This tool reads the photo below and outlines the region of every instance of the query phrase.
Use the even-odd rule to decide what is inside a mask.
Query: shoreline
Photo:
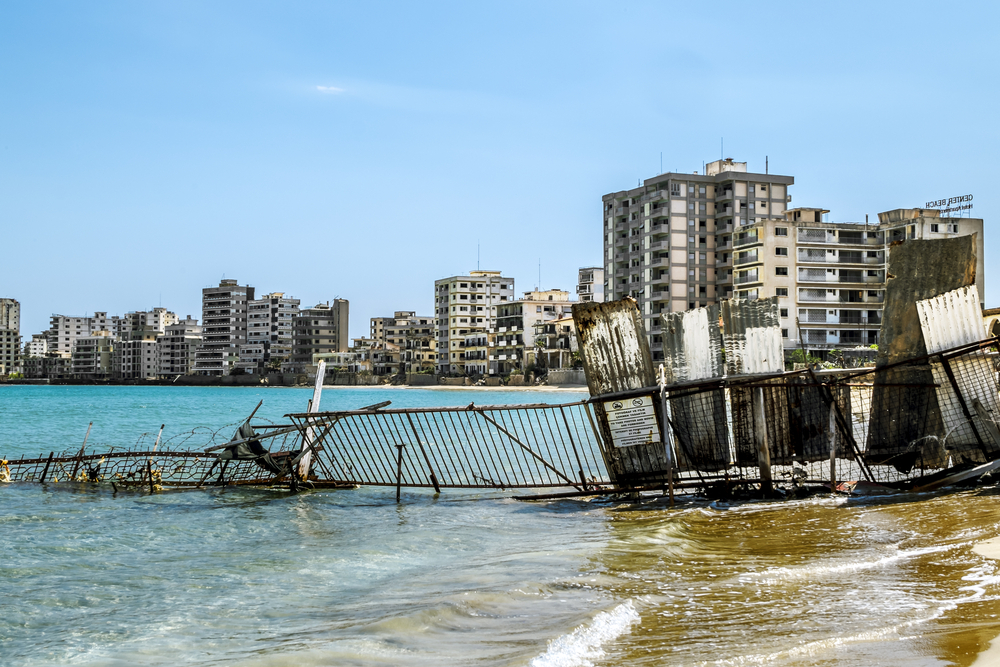
[[[1000,635],[999,635],[991,641],[987,649],[979,653],[971,667],[990,667],[1000,664]],[[986,558],[996,560],[1000,560],[1000,537],[996,537],[978,543],[973,546],[973,552]]]

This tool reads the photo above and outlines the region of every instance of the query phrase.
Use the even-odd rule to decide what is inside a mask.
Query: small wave
[[[773,582],[778,579],[793,579],[851,572],[877,568],[885,566],[895,562],[917,557],[928,554],[950,551],[963,545],[958,544],[938,546],[905,550],[871,561],[855,561],[833,565],[811,565],[791,568],[783,567],[771,568],[762,572],[748,572],[740,576],[740,580],[762,579]]]
[[[632,625],[641,619],[630,599],[608,612],[599,612],[589,625],[581,625],[570,633],[551,641],[546,652],[533,659],[530,663],[531,667],[592,667],[592,660],[603,658],[605,654],[602,647],[609,642],[630,631]]]

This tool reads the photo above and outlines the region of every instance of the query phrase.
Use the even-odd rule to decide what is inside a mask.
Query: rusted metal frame
[[[534,432],[536,427],[531,424],[531,415],[528,413],[528,427],[524,425],[524,415],[520,410],[515,410],[510,416],[511,423],[509,427],[503,418],[504,414],[500,414],[502,427],[521,434],[521,437],[530,442],[526,446],[533,449],[532,445],[537,445],[537,441],[531,444],[529,438]],[[539,470],[537,464],[532,467],[531,462],[526,460],[529,467],[531,477],[526,479],[522,482],[525,486],[543,477],[547,482],[552,482],[552,476],[544,470]],[[516,416],[520,426],[514,423],[514,416]],[[541,426],[539,423],[536,428],[541,431]],[[546,451],[546,456],[551,455]]]
[[[371,452],[359,445],[353,426],[353,418],[344,418],[338,422],[338,427],[334,430],[341,432],[343,445],[356,456],[351,462],[361,477],[357,481],[364,484],[364,477],[371,481],[378,480],[383,480],[383,471],[379,468],[377,473],[374,463],[371,459]]]
[[[434,487],[436,492],[440,494],[440,484],[435,473],[435,467],[432,463],[421,440],[416,428],[415,428],[413,419],[410,414],[407,414],[407,419],[416,439],[420,451],[428,470],[430,480]],[[423,432],[423,426],[420,431]]]
[[[291,413],[284,416],[289,417],[296,416],[300,417],[310,414],[314,416],[325,417],[334,415],[349,416],[360,414],[404,414],[408,413],[413,414],[425,412],[463,412],[467,410],[467,406],[447,407],[405,408],[372,411],[363,409],[358,410],[315,412],[317,413]],[[486,405],[482,406],[475,406],[475,408],[491,411],[509,409],[511,405]],[[540,403],[518,405],[517,408],[551,408],[554,404]],[[561,405],[571,406],[588,402],[585,400],[563,404]]]
[[[326,451],[325,443],[326,437],[335,425],[336,420],[327,423],[323,423],[323,430],[319,432],[319,426],[315,427],[313,433],[313,441],[308,444],[314,455],[313,462],[320,467],[329,480],[333,478],[331,471],[327,466],[323,456],[321,454]]]
[[[428,428],[432,426],[437,429],[439,445],[449,451],[454,450],[461,453],[468,466],[467,470],[463,468],[462,473],[463,480],[474,468],[479,466],[479,462],[472,447],[472,443],[465,442],[455,437],[456,433],[450,428],[445,418],[450,418],[452,413],[436,413],[433,420],[427,418],[425,412],[425,420],[428,424]],[[432,468],[431,473],[432,480],[435,484],[435,489],[439,488],[437,479]],[[475,459],[475,466],[471,463]],[[417,419],[419,423],[419,414]]]
[[[362,415],[356,415],[346,418],[350,421],[364,417],[367,431],[375,435],[369,440],[378,444],[380,448],[384,445],[390,447],[399,442],[410,439],[407,434],[404,439],[403,431],[395,424],[393,416],[379,411],[371,410]]]
[[[412,429],[408,429],[408,420],[404,421],[400,415],[393,415],[391,419],[392,423],[398,428],[397,434],[400,442],[408,445],[415,444],[420,448],[423,444],[419,438],[413,434]],[[411,481],[410,485],[420,484],[425,475],[426,462],[419,466],[413,459],[418,457],[416,451],[412,447],[407,456],[407,471],[408,477]]]
[[[340,469],[343,481],[357,481],[350,478],[357,476],[349,472],[344,462],[346,461],[350,463],[350,467],[353,468],[353,459],[349,455],[345,456],[344,449],[341,438],[337,436],[336,430],[343,420],[338,419],[332,424],[327,441],[330,447],[329,456],[331,463],[335,462]]]
[[[508,488],[522,485],[518,478],[518,472],[520,469],[520,479],[527,479],[528,475],[526,475],[522,466],[522,462],[514,451],[513,459],[511,458],[512,452],[505,446],[498,446],[492,430],[486,425],[484,436],[484,420],[476,419],[471,415],[467,415],[470,422],[474,420],[485,442],[488,437],[489,441],[488,448],[492,446],[492,451],[502,451],[507,458],[510,468],[507,474],[507,483],[493,481],[495,486],[499,486]],[[469,412],[476,414],[475,409],[470,406]],[[513,475],[514,481],[510,481]]]
[[[401,491],[403,449],[407,446],[403,443],[397,443],[395,446],[397,450],[397,457],[396,462],[397,466],[396,473],[396,502],[400,503]]]
[[[515,436],[505,429],[504,429],[489,417],[482,412],[478,407],[474,410],[483,418],[490,422],[508,437],[515,442],[525,451],[557,475],[568,482],[571,487],[578,488],[577,484],[563,473],[555,468],[531,449],[518,440]]]
[[[407,456],[407,477],[411,480],[408,486],[419,484],[425,472],[424,468],[411,459],[417,457],[417,453],[410,448],[411,452]],[[405,444],[412,444],[410,436],[403,438],[402,436],[399,440]],[[423,450],[423,444],[418,437],[417,446]],[[405,423],[403,426],[405,431]]]
[[[581,461],[579,453],[577,449],[576,443],[573,438],[568,419],[567,419],[564,408],[560,406],[559,410],[566,427],[566,432],[570,440],[571,446],[579,467],[579,472],[584,490],[587,490],[588,486],[583,464]]]
[[[264,435],[256,435],[255,437],[232,440],[222,444],[211,446],[202,450],[205,453],[209,453],[236,445],[241,444],[255,440],[260,440],[271,439],[283,434],[297,432],[300,427],[295,427]],[[311,413],[315,415],[319,413]]]
[[[536,412],[536,418],[540,423],[543,417],[548,428],[551,439],[551,445],[546,441],[546,450],[550,458],[558,458],[560,467],[567,469],[573,469],[573,462],[570,456],[570,448],[566,446],[566,434],[559,429],[555,413],[553,409],[546,409],[548,410]],[[582,467],[577,453],[576,457],[578,474],[582,472]],[[581,481],[585,490],[586,486],[585,478],[580,474]],[[552,457],[551,451],[554,446],[556,453],[556,457]],[[556,443],[556,435],[559,439],[559,444]],[[575,451],[575,442],[571,447]]]
[[[391,455],[393,442],[377,440],[371,444],[377,448],[374,454],[367,440],[362,437],[359,441],[360,433],[360,428],[356,421],[360,416],[353,415],[343,421],[346,427],[343,431],[350,437],[352,450],[362,454],[361,460],[365,463],[367,470],[366,474],[370,479],[391,480],[393,476],[391,470],[383,467],[382,453],[383,447],[388,447],[387,453]]]
[[[586,413],[589,423],[600,453],[605,462],[608,460],[608,454],[606,448],[606,444],[597,426],[593,415],[591,411],[593,407],[585,404],[583,408]],[[605,466],[608,471],[611,482],[614,482],[615,476],[606,462]]]
[[[432,421],[429,415],[441,414],[425,412],[412,416],[408,414],[407,419],[413,421],[419,425],[419,433],[429,446],[432,442],[436,445],[432,450],[434,461],[437,465],[437,470],[444,470],[447,478],[446,482],[450,485],[455,483],[456,479],[461,477],[464,470],[460,460],[456,466],[455,459],[458,452],[452,452],[452,448],[442,441],[435,441]],[[431,474],[436,478],[435,469],[428,456],[427,464]]]
[[[44,483],[48,473],[49,468],[54,456],[54,452],[51,452],[46,463],[40,479],[38,483]]]
[[[824,383],[821,389],[821,395],[823,399],[836,414],[836,419],[842,435],[846,438],[850,445],[856,461],[867,481],[871,482],[875,481],[873,474],[865,461],[858,445],[853,435],[853,430],[851,425],[846,420],[828,384]],[[809,369],[810,374],[814,381],[818,381],[813,371]]]
[[[595,458],[595,451],[600,454],[600,445],[591,440],[587,431],[583,413],[587,412],[589,406],[580,406],[576,410],[572,421],[577,434],[577,438],[583,447],[584,442],[587,446],[584,456],[586,462],[587,468],[586,472],[589,473],[591,478],[596,480],[599,470],[600,461]],[[604,480],[607,476],[602,474],[600,479]]]
[[[428,431],[433,435],[436,429],[437,435],[433,441],[437,446],[431,450],[432,455],[441,449],[459,452],[463,455],[470,470],[473,468],[469,455],[468,447],[460,441],[456,441],[444,419],[446,413],[435,413],[433,420],[424,413]],[[440,493],[440,484],[431,463],[431,458],[436,462],[438,457],[428,457],[425,452],[425,458],[427,462],[431,480],[435,487],[436,492]],[[467,469],[463,468],[461,477],[465,479],[467,475]],[[416,421],[420,423],[420,415],[417,415]]]
[[[350,416],[347,420],[354,440],[354,446],[361,450],[357,443],[362,443],[372,459],[372,463],[376,464],[385,479],[392,480],[394,476],[395,459],[393,453],[393,448],[404,441],[402,434],[396,429],[390,428],[388,434],[379,422],[378,413],[372,412],[367,412],[363,414]],[[377,434],[373,428],[376,423],[380,426]],[[408,436],[405,440],[409,440]]]
[[[490,476],[484,476],[481,466],[478,478],[483,480],[490,479],[496,487],[498,483],[492,479],[495,477],[501,485],[509,486],[509,475],[502,465],[502,460],[497,464],[498,453],[486,443],[484,438],[476,436],[475,427],[471,424],[469,414],[457,414],[457,422],[461,427],[462,433],[469,442],[474,442],[485,460],[488,455],[488,460],[493,466],[492,472],[487,464],[486,471]],[[456,420],[456,413],[448,413],[452,420]],[[483,435],[480,427],[479,436]]]
[[[92,428],[93,422],[91,421],[88,426],[88,428],[72,472],[70,476],[71,480],[75,480],[78,469],[85,452],[85,447]],[[162,433],[162,426],[161,431]]]
[[[553,479],[551,475],[544,469],[540,470],[535,462],[528,459],[522,450],[520,454],[519,460],[523,460],[526,470],[524,478],[520,481],[519,486],[529,486],[537,481],[544,480],[548,483],[552,483]],[[523,416],[520,411],[516,411],[516,416],[520,422],[520,431],[526,436],[532,433],[532,429],[524,427]],[[518,432],[518,426],[513,424],[513,418],[515,415],[510,415],[511,423],[510,431]],[[507,425],[501,414],[502,425],[497,426],[499,433],[502,428],[507,428]],[[530,415],[528,421],[529,427],[531,424]],[[532,445],[526,445],[530,450]]]
[[[459,426],[465,437],[465,442],[467,442],[473,458],[476,462],[476,470],[471,472],[474,478],[485,479],[483,472],[486,456],[483,451],[481,444],[478,440],[468,437],[468,433],[463,422],[459,419],[456,425],[455,413],[450,412],[446,414],[451,426],[446,430],[460,440],[459,433]],[[486,472],[489,473],[489,466],[486,464]]]
[[[940,353],[939,358],[964,415],[970,426],[976,439],[978,446],[986,461],[990,461],[992,457],[987,451],[984,441],[975,422],[955,377],[949,361],[949,357]]]

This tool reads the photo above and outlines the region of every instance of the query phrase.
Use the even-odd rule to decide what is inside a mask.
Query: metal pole
[[[39,483],[44,483],[52,460],[54,456],[54,452],[50,452],[50,454],[46,463]]]
[[[761,479],[760,483],[762,495],[768,497],[772,494],[773,488],[771,474],[771,466],[764,409],[764,398],[763,387],[758,386],[753,389],[754,395],[754,411],[755,432],[758,448],[758,459]]]
[[[93,422],[90,422],[80,451],[76,461],[74,465],[73,471],[71,475],[71,481],[75,479],[80,464],[83,456],[85,452],[85,446],[90,434]]]
[[[674,466],[669,427],[669,408],[666,387],[666,378],[664,364],[659,364],[659,377],[662,421],[661,437],[665,452],[667,464],[668,490],[670,507],[674,506],[674,489],[673,470]]]
[[[829,425],[830,457],[830,472],[831,494],[835,493],[837,488],[836,481],[836,439],[837,427],[836,414],[831,405],[829,413]]]
[[[401,496],[401,484],[402,462],[402,451],[406,444],[396,444],[397,452],[397,465],[396,488],[396,502],[399,503]]]

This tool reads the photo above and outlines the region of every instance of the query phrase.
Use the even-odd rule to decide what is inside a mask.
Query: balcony
[[[755,244],[759,242],[758,236],[755,234],[748,234],[746,236],[734,238],[733,243],[734,247],[740,247]]]
[[[753,271],[746,275],[741,276],[737,275],[733,281],[734,285],[741,285],[758,282],[761,282],[758,275],[757,271]]]
[[[824,283],[884,284],[884,278],[880,271],[876,276],[868,276],[866,272],[841,270],[834,272],[830,270],[822,270],[800,269],[797,278],[799,282]]]
[[[738,266],[759,261],[757,252],[753,252],[745,255],[736,259],[735,260],[734,265]]]

